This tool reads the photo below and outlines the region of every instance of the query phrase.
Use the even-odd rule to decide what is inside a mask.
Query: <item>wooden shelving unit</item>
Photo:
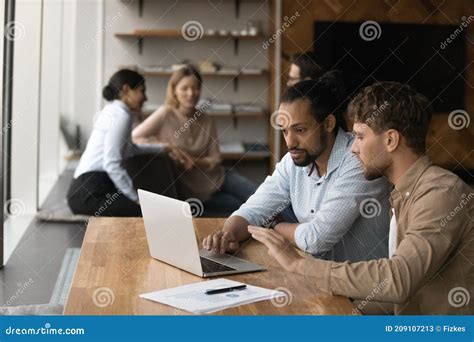
[[[183,36],[180,23],[176,29],[136,29],[131,32],[117,32],[113,35],[119,40],[136,42],[139,54],[143,54],[144,41],[161,40],[168,40],[172,39],[192,44],[199,48],[199,40],[223,40],[218,44],[223,46],[227,40],[233,41],[234,55],[239,55],[239,41],[255,42],[255,44],[263,43],[274,30],[273,26],[274,6],[274,0],[269,1],[268,14],[260,17],[268,26],[256,34],[236,34],[235,29],[231,30],[227,27],[220,27],[221,30],[227,30],[226,34],[219,34],[219,28],[215,28],[215,35],[205,31],[194,41],[186,40]],[[231,111],[207,111],[208,115],[220,120],[233,120],[234,127],[240,125],[237,118],[243,118],[243,125],[248,124],[248,120],[258,120],[258,125],[262,125],[261,129],[262,134],[267,133],[268,139],[264,141],[268,149],[256,150],[247,147],[244,152],[221,152],[223,160],[236,163],[240,161],[262,161],[262,165],[268,165],[267,170],[272,169],[273,165],[272,148],[274,133],[269,124],[265,119],[273,109],[274,89],[267,93],[268,99],[265,104],[260,103],[264,110],[254,111],[244,111],[236,109]],[[266,86],[273,83],[275,79],[273,61],[266,64],[260,63],[261,70],[252,69],[248,72],[228,65],[222,67],[227,70],[213,72],[201,71],[203,77],[208,78],[210,83],[214,79],[227,79],[232,80],[235,92],[239,92],[239,80],[254,80],[265,78]],[[146,68],[142,65],[122,65],[121,68],[125,67],[136,70],[146,77],[170,77],[174,71],[163,65],[158,65],[155,71],[153,67]],[[242,2],[263,2],[263,0],[233,0],[235,4],[235,18],[239,18]],[[274,61],[274,46],[268,48],[269,60]],[[138,4],[140,18],[143,12],[144,2],[140,0]],[[244,44],[242,48],[249,49],[251,44]],[[245,140],[245,134],[243,134],[240,140]],[[151,110],[146,110],[144,114],[149,114]],[[241,65],[245,65],[247,61],[242,61]],[[250,97],[247,102],[252,103]]]
[[[225,71],[225,72],[218,71],[214,72],[205,71],[201,71],[201,76],[208,78],[212,77],[221,78],[231,78],[233,82],[234,91],[238,91],[239,85],[239,80],[243,78],[247,79],[249,78],[268,77],[270,71],[266,70],[261,70],[257,72],[247,72],[243,71],[229,72]],[[172,75],[173,71],[169,70],[159,71],[146,71],[141,68],[137,66],[126,66],[127,68],[135,70],[139,72],[146,77],[168,77]]]

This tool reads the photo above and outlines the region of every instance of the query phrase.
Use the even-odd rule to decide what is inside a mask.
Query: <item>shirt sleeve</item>
[[[414,199],[408,214],[410,224],[403,239],[400,243],[391,259],[382,259],[352,263],[348,262],[340,263],[307,258],[298,271],[303,274],[323,292],[349,297],[355,299],[363,299],[370,296],[373,300],[398,304],[404,303],[412,296],[446,264],[466,230],[470,228],[470,221],[465,219],[468,214],[466,206],[444,225],[440,224],[450,211],[458,206],[462,196],[446,196],[447,192],[452,194],[454,189],[443,186],[424,193],[418,198]]]
[[[163,123],[166,119],[168,111],[166,106],[160,106],[157,110],[150,115],[132,131],[132,136],[134,139],[147,138],[156,134],[161,128]]]
[[[311,221],[299,224],[295,231],[294,237],[296,245],[302,250],[315,255],[322,254],[327,252],[346,235],[360,215],[359,204],[366,199],[373,199],[380,204],[384,199],[385,203],[388,196],[388,188],[384,180],[380,179],[371,181],[367,181],[364,176],[362,167],[356,157],[351,154],[347,154],[338,170],[338,174],[331,176],[337,178],[327,193],[323,203]],[[385,205],[379,209],[387,209]]]
[[[131,143],[131,118],[126,114],[122,114],[114,119],[106,133],[104,143],[104,150],[103,167],[113,182],[117,189],[121,191],[125,196],[133,201],[138,201],[138,195],[136,190],[134,189],[132,181],[126,170],[122,166],[122,161],[124,158],[127,145]]]
[[[288,153],[276,166],[275,170],[272,175],[267,177],[263,183],[258,188],[254,194],[236,211],[232,215],[240,216],[246,219],[250,224],[260,226],[266,226],[272,222],[280,212],[281,212],[291,203],[290,196],[290,170],[292,161]]]

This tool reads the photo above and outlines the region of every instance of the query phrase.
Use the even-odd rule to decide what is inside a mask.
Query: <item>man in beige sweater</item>
[[[389,258],[353,263],[347,262],[341,263],[302,257],[281,235],[272,230],[249,226],[249,231],[255,239],[265,244],[269,249],[269,253],[288,271],[305,275],[306,279],[323,292],[345,296],[359,301],[358,309],[363,312],[375,304],[384,303],[384,307],[390,306],[395,314],[474,314],[474,271],[474,231],[473,227],[474,209],[474,192],[459,178],[451,172],[433,165],[426,155],[425,140],[431,116],[428,100],[407,86],[392,82],[382,82],[363,89],[352,101],[349,107],[349,113],[354,119],[354,130],[356,138],[351,150],[360,158],[366,179],[385,177],[395,186],[391,194],[392,216],[389,239]]]

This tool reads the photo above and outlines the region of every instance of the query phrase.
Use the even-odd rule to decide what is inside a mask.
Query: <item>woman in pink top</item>
[[[256,190],[256,186],[244,177],[233,171],[225,172],[223,167],[219,149],[217,133],[213,120],[204,112],[205,108],[197,110],[196,106],[200,98],[202,83],[202,77],[194,66],[189,65],[175,71],[172,75],[168,84],[165,105],[161,106],[144,121],[133,130],[132,137],[135,142],[149,142],[153,141],[166,144],[170,156],[177,164],[180,169],[178,173],[177,181],[181,199],[197,198],[204,203],[205,214],[228,214],[239,208]]]

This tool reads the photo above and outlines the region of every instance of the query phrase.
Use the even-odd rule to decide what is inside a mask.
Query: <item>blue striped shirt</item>
[[[387,257],[388,253],[389,212],[390,208],[389,199],[390,186],[385,178],[369,181],[365,179],[359,159],[351,152],[351,146],[354,138],[348,133],[339,128],[329,160],[326,174],[320,177],[313,162],[310,166],[300,167],[295,165],[290,155],[286,154],[276,166],[275,171],[239,209],[232,214],[244,217],[251,225],[266,226],[291,203],[299,224],[296,229],[294,237],[297,246],[302,250],[320,258],[337,261],[359,261]]]

